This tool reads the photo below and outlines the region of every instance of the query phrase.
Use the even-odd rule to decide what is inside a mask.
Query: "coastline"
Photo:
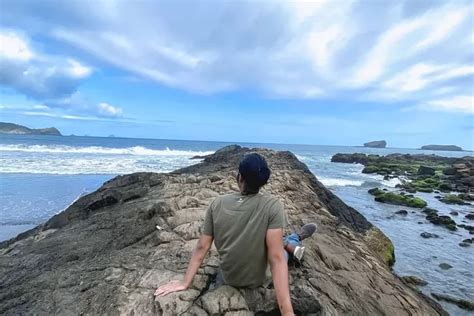
[[[46,281],[68,276],[68,292],[72,299],[70,303],[60,300],[51,305],[50,294],[44,293],[32,300],[27,299],[28,304],[17,305],[0,301],[0,310],[18,311],[31,308],[49,310],[54,313],[60,311],[72,311],[88,313],[122,311],[147,313],[155,308],[148,296],[165,273],[165,266],[177,267],[179,273],[185,268],[189,252],[195,242],[206,205],[217,195],[235,189],[234,167],[247,148],[219,151],[205,158],[203,162],[165,174],[140,173],[117,177],[107,182],[98,190],[79,199],[65,211],[55,216],[42,226],[24,234],[18,240],[1,243],[5,271],[7,290],[14,292],[31,287],[31,281],[24,273],[34,267]],[[407,312],[407,308],[431,314],[446,315],[435,302],[427,301],[415,291],[404,285],[389,270],[379,253],[386,253],[383,234],[355,210],[345,204],[322,185],[303,163],[290,153],[261,150],[274,171],[272,181],[265,190],[278,195],[288,212],[290,222],[295,227],[301,224],[301,215],[319,224],[319,230],[314,239],[305,241],[309,251],[305,258],[303,269],[291,268],[293,293],[296,297],[295,310],[302,312],[341,312],[347,308],[358,313],[371,314],[381,309],[398,314]],[[221,305],[219,297],[246,295],[222,286],[213,292],[206,292],[205,285],[215,269],[213,262],[217,254],[212,253],[194,288],[179,296],[157,301],[162,311],[172,313],[200,308],[213,313],[222,313],[243,307]],[[123,286],[128,287],[135,295],[124,294],[113,300],[120,306],[109,306],[108,294]],[[411,307],[404,306],[392,295],[382,295],[386,290],[411,302]],[[216,302],[219,310],[210,309],[200,304],[201,300]],[[111,284],[109,269],[102,269],[101,264],[117,267]],[[22,260],[31,252],[37,253],[35,262]],[[185,252],[185,256],[162,256],[163,253]],[[330,298],[315,294],[329,291],[336,293]],[[261,299],[274,299],[274,294],[267,293]],[[136,278],[132,272],[138,268],[142,277]],[[296,191],[288,190],[298,184],[302,187]],[[66,295],[56,288],[58,298]],[[119,267],[132,265],[136,267],[132,270]],[[93,297],[96,304],[84,304]],[[374,239],[373,230],[381,233]],[[193,298],[181,300],[183,294]],[[16,256],[9,255],[14,247]],[[357,255],[342,255],[348,251]],[[342,277],[344,283],[334,282]],[[164,231],[156,231],[156,224]],[[366,278],[355,278],[362,273]],[[78,268],[82,276],[74,273]],[[364,236],[375,242],[367,242]],[[86,288],[72,290],[77,286]],[[246,309],[254,310],[249,304]]]
[[[330,163],[330,159],[333,154],[340,151],[352,153],[360,148],[335,146],[306,146],[289,148],[279,144],[276,149],[283,150],[290,150],[296,153],[299,159],[304,161],[315,175],[348,204],[360,211],[394,240],[397,259],[394,268],[396,272],[402,275],[412,274],[419,275],[427,279],[434,278],[429,286],[435,286],[439,293],[446,277],[457,282],[446,284],[448,292],[454,289],[458,292],[463,290],[466,278],[470,279],[468,275],[459,274],[465,264],[456,254],[455,259],[444,260],[451,263],[455,262],[454,269],[446,271],[437,271],[438,259],[430,259],[429,264],[424,264],[427,259],[424,254],[439,252],[439,246],[432,240],[420,247],[418,233],[413,236],[413,243],[409,238],[393,239],[393,234],[420,229],[425,226],[416,224],[416,220],[412,220],[414,226],[405,219],[391,216],[398,209],[385,205],[376,204],[371,197],[367,194],[367,190],[377,183],[382,183],[391,187],[396,183],[390,183],[377,176],[361,174],[362,167],[350,164],[341,166]],[[161,148],[171,147],[171,151],[162,151],[167,155],[171,154],[175,148],[186,152],[188,156],[182,156],[180,161],[187,163],[195,163],[187,158],[198,153],[195,151],[214,151],[220,144],[192,142],[190,145],[185,142],[169,143],[159,140],[160,147],[153,147],[153,142],[141,143],[137,140],[107,139],[108,146],[113,147],[110,155],[105,155],[107,148],[95,139],[75,137],[80,142],[74,146],[82,146],[80,152],[100,146],[102,154],[81,154],[81,158],[95,160],[100,159],[105,166],[113,159],[114,163],[121,163],[121,159],[146,160],[178,159],[178,156],[155,156],[121,155],[116,153],[137,145],[158,151],[153,155],[161,155]],[[58,163],[69,162],[65,158],[75,159],[74,154],[59,154],[49,155],[50,159],[58,159]],[[78,175],[53,175],[54,180],[65,177],[69,186]],[[365,153],[375,153],[384,154],[400,151],[391,149],[377,150],[368,149]],[[23,192],[24,185],[29,182],[27,175],[23,175],[26,182],[20,184],[17,190]],[[26,159],[30,157],[19,152],[15,159]],[[103,180],[89,187],[92,191],[99,187]],[[422,269],[421,273],[411,270],[412,265]],[[22,199],[27,198],[31,190],[26,190],[27,194],[22,193]],[[30,144],[27,150],[34,150],[37,144]],[[48,182],[38,183],[42,187],[48,187]],[[92,174],[78,177],[92,178],[96,177]],[[421,254],[413,258],[412,250]],[[50,137],[40,137],[37,139],[45,139],[50,143]],[[69,199],[68,204],[78,195],[74,194]],[[52,150],[58,151],[56,145],[50,145]],[[442,238],[451,239],[451,233]],[[136,165],[136,168],[142,168],[147,166]],[[49,177],[45,175],[44,181],[48,181]],[[404,260],[404,256],[408,256],[410,260]],[[402,225],[399,230],[395,229],[398,225]],[[116,166],[109,166],[111,171]],[[36,169],[43,168],[39,164]],[[163,165],[169,163],[164,160]],[[419,153],[414,150],[410,153]],[[432,268],[435,274],[430,273]],[[450,305],[442,303],[445,307]],[[55,191],[50,189],[46,192]],[[13,185],[12,190],[16,190]],[[452,250],[457,250],[454,246]],[[77,172],[81,171],[80,167]]]

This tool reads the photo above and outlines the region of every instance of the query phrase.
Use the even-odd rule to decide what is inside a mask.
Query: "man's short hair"
[[[261,187],[267,183],[271,172],[266,161],[264,157],[257,153],[251,153],[244,156],[241,160],[239,164],[239,172],[243,178],[246,186],[245,191],[248,193],[257,193]]]

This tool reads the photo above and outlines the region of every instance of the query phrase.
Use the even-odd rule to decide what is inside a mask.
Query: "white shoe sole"
[[[301,261],[302,258],[305,250],[305,247],[296,246],[296,247],[293,254],[295,258],[299,261]]]

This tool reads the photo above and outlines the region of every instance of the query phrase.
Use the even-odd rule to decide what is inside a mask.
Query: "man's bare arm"
[[[168,283],[159,287],[155,292],[155,296],[163,296],[173,292],[185,290],[190,286],[195,275],[211,246],[213,241],[213,236],[202,234],[194,250],[191,258],[185,275],[182,281],[177,280],[171,281]]]
[[[268,256],[270,262],[273,281],[276,292],[277,299],[281,314],[284,316],[290,315],[294,315],[289,292],[288,273],[288,267],[287,262],[284,256],[283,237],[283,231],[282,227],[277,229],[268,229],[266,235],[266,241]]]

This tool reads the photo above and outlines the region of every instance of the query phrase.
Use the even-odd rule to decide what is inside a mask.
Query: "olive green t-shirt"
[[[287,225],[286,215],[280,202],[277,198],[270,195],[260,193],[249,195],[243,195],[238,192],[217,197],[209,206],[202,229],[203,234],[214,236],[214,242],[220,256],[222,273],[225,283],[237,287],[258,287],[264,282],[267,263],[266,233],[268,229],[283,228]]]

